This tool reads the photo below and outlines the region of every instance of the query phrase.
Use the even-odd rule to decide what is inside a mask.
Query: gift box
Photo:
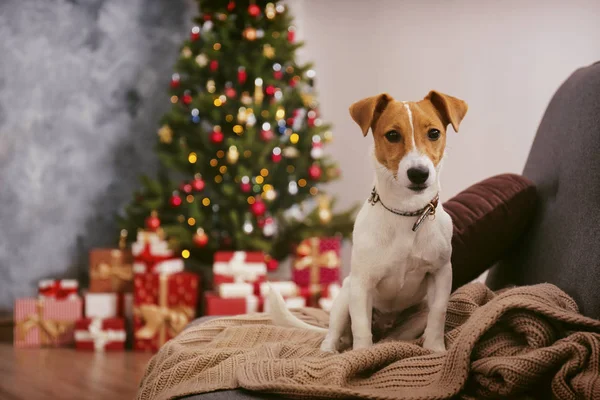
[[[180,272],[169,275],[149,273],[143,274],[136,274],[134,278],[134,350],[156,351],[168,340],[175,336],[194,318],[199,284],[199,279],[197,275],[187,272]]]
[[[320,238],[315,237],[306,239],[299,244],[296,250],[296,255],[293,264],[293,281],[302,287],[308,287],[311,285],[324,285],[339,282],[340,276],[340,257],[341,239],[336,237]]]
[[[220,298],[235,298],[246,297],[255,294],[255,288],[253,284],[242,282],[236,283],[224,283],[220,284],[217,288],[217,292]]]
[[[79,285],[77,280],[69,279],[61,279],[59,280],[43,280],[38,283],[38,290],[39,298],[44,299],[56,299],[60,300],[69,299],[76,299],[78,296],[78,291]]]
[[[73,344],[75,322],[82,317],[82,301],[79,297],[66,300],[47,299],[21,298],[15,301],[14,316],[15,320],[14,337],[14,347],[56,347],[69,345]]]
[[[267,268],[265,260],[265,256],[263,252],[253,252],[237,251],[235,252],[218,252],[214,254],[213,273],[213,282],[216,287],[223,283],[245,282],[258,284],[266,280]]]
[[[211,292],[205,293],[204,302],[204,315],[211,316],[224,316],[244,314],[260,312],[262,308],[263,302],[262,298],[253,294],[245,297],[231,298],[221,298],[217,293]]]
[[[90,251],[90,284],[89,288],[90,292],[131,292],[133,287],[133,275],[132,266],[133,258],[131,252],[127,250],[111,249],[94,249]]]
[[[161,237],[158,233],[153,232],[139,231],[136,240],[131,246],[134,259],[133,269],[135,273],[158,273],[169,274],[183,271],[184,267],[183,259],[175,257],[175,253],[168,247],[168,242]]]
[[[87,318],[98,318],[102,319],[113,318],[124,318],[131,319],[133,316],[133,293],[90,293],[84,293],[84,316]]]
[[[122,318],[86,318],[80,319],[76,322],[74,335],[75,341],[75,346],[77,350],[114,351],[123,351],[125,348],[126,335],[125,322]]]

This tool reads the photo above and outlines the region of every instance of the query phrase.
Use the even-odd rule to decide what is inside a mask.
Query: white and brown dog
[[[346,278],[331,310],[329,328],[320,348],[325,351],[338,351],[345,335],[351,333],[354,350],[372,346],[371,328],[373,309],[383,313],[398,313],[413,307],[419,310],[403,323],[395,338],[403,340],[413,340],[424,334],[424,347],[436,351],[445,351],[444,334],[445,316],[452,283],[451,251],[452,221],[438,201],[440,188],[439,177],[446,146],[446,128],[450,123],[456,132],[467,111],[467,104],[462,100],[432,90],[423,100],[416,102],[397,102],[386,93],[358,101],[350,107],[350,114],[366,136],[370,127],[374,138],[375,185],[369,199],[360,210],[354,226],[350,277]],[[269,296],[272,318],[277,325],[300,327],[324,332],[327,330],[304,323],[286,309],[282,297],[272,289]]]

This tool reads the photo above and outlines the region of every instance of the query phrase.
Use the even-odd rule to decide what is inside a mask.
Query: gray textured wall
[[[158,118],[169,106],[167,91],[169,77],[182,40],[187,34],[195,8],[194,1],[174,0],[0,0],[0,310],[10,309],[15,297],[33,295],[38,279],[53,277],[85,277],[88,248],[113,245],[117,230],[113,215],[129,200],[140,173],[155,171],[156,161],[153,151]]]

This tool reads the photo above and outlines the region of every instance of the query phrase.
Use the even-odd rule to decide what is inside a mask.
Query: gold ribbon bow
[[[102,280],[111,279],[113,290],[118,291],[121,287],[121,286],[127,282],[132,281],[133,277],[133,271],[130,265],[124,265],[122,262],[122,252],[119,250],[115,250],[111,252],[111,263],[102,262],[96,265],[92,270],[90,275],[92,279]]]
[[[301,242],[297,249],[297,254],[305,256],[294,261],[294,268],[298,270],[303,270],[310,267],[311,280],[310,278],[311,283],[315,284],[319,283],[319,276],[320,268],[335,268],[339,266],[340,262],[339,256],[337,254],[334,250],[330,250],[320,253],[320,238],[310,238]]]
[[[16,326],[17,332],[17,336],[20,341],[24,340],[28,332],[35,327],[39,327],[42,345],[53,344],[57,339],[71,328],[74,322],[44,319],[43,313],[44,307],[44,302],[40,300],[36,304],[36,313],[30,315],[22,321],[17,322]]]
[[[167,285],[168,279],[168,275],[160,275],[159,280],[159,305],[149,304],[145,304],[135,308],[134,312],[143,319],[146,324],[135,333],[136,338],[141,339],[153,339],[158,332],[159,338],[159,346],[162,346],[166,341],[167,332],[170,337],[176,336],[189,322],[194,316],[194,311],[191,307],[181,306],[170,308],[167,305],[168,289]]]

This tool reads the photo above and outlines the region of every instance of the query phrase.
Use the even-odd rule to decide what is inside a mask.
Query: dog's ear
[[[383,93],[379,95],[366,98],[351,105],[349,109],[351,117],[360,127],[363,132],[363,135],[366,136],[370,127],[373,128],[377,120],[388,104],[388,103],[394,99],[386,93]]]
[[[445,126],[450,124],[457,133],[460,123],[466,114],[468,109],[468,106],[466,102],[457,98],[433,90],[424,98],[430,101],[439,113]]]

